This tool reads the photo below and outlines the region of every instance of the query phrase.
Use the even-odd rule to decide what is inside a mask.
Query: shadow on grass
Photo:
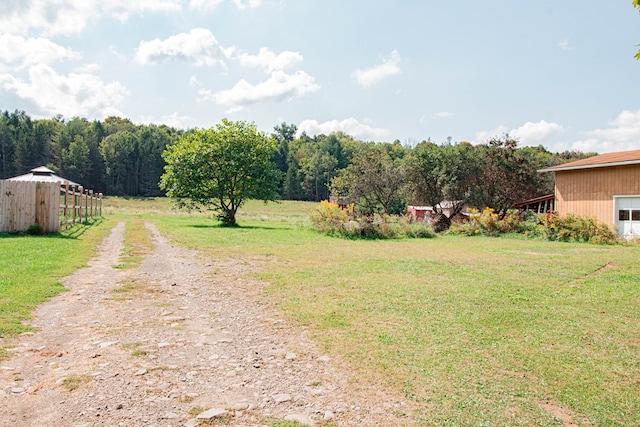
[[[99,225],[103,223],[105,219],[101,217],[96,217],[84,223],[75,225],[69,228],[56,233],[44,234],[29,234],[25,232],[9,233],[0,233],[0,239],[22,238],[27,237],[31,237],[43,239],[77,239],[81,236],[91,227]]]
[[[209,225],[201,224],[197,224],[193,225],[189,225],[188,227],[200,229],[216,229],[239,230],[248,230],[252,229],[267,230],[281,230],[284,228],[282,227],[259,226],[247,225],[243,225],[232,227],[228,226],[224,226],[220,224]]]

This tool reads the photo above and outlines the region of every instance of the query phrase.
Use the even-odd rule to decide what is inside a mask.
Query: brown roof
[[[539,172],[549,172],[570,170],[617,166],[640,164],[640,150],[633,150],[628,151],[608,153],[579,160],[539,170]]]

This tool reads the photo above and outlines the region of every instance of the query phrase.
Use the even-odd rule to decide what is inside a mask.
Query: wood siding
[[[555,184],[556,211],[563,215],[570,213],[583,216],[594,217],[607,224],[614,225],[613,208],[613,195],[640,195],[640,165],[630,165],[628,166],[606,167],[555,172],[556,186]]]
[[[0,181],[0,232],[13,232],[26,231],[32,224],[39,224],[46,233],[59,231],[59,204],[60,187],[59,183],[12,181]]]

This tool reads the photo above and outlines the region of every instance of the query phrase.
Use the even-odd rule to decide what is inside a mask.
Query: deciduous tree
[[[190,208],[208,208],[217,212],[218,217],[224,226],[236,226],[236,212],[248,199],[257,199],[267,201],[276,200],[278,193],[279,173],[271,160],[276,148],[274,140],[259,132],[254,124],[241,121],[234,122],[224,119],[214,128],[196,130],[181,137],[175,145],[168,146],[162,154],[166,162],[165,172],[161,179],[161,187],[166,190],[168,196],[174,198],[179,206]]]
[[[397,214],[403,212],[405,208],[403,189],[405,181],[403,172],[398,161],[394,161],[384,145],[375,145],[371,144],[365,146],[353,156],[351,164],[341,170],[331,183],[332,194],[348,199],[357,205],[359,212],[370,214],[374,213]]]

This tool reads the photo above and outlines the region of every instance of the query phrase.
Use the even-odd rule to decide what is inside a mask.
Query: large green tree
[[[476,188],[480,167],[479,157],[474,147],[467,143],[438,145],[428,142],[424,142],[415,147],[407,159],[407,172],[409,188],[413,203],[430,205],[436,213],[434,224],[435,231],[443,231],[450,227],[452,218],[462,211],[471,198],[474,188]]]
[[[207,208],[215,211],[224,226],[237,226],[236,213],[243,203],[250,199],[269,201],[276,200],[278,196],[279,173],[271,159],[276,149],[275,141],[256,129],[255,124],[242,121],[234,122],[224,119],[215,128],[205,129],[198,129],[181,137],[175,145],[168,146],[162,154],[166,162],[165,171],[161,179],[161,187],[166,190],[168,196],[174,198],[178,206],[190,208]]]
[[[345,198],[357,205],[358,211],[367,214],[377,213],[392,214],[398,214],[405,211],[404,195],[403,190],[405,183],[403,170],[400,166],[400,159],[394,160],[389,153],[391,145],[367,144],[359,151],[353,155],[352,162],[345,168],[339,171],[337,176],[331,182],[331,190],[333,195]]]

